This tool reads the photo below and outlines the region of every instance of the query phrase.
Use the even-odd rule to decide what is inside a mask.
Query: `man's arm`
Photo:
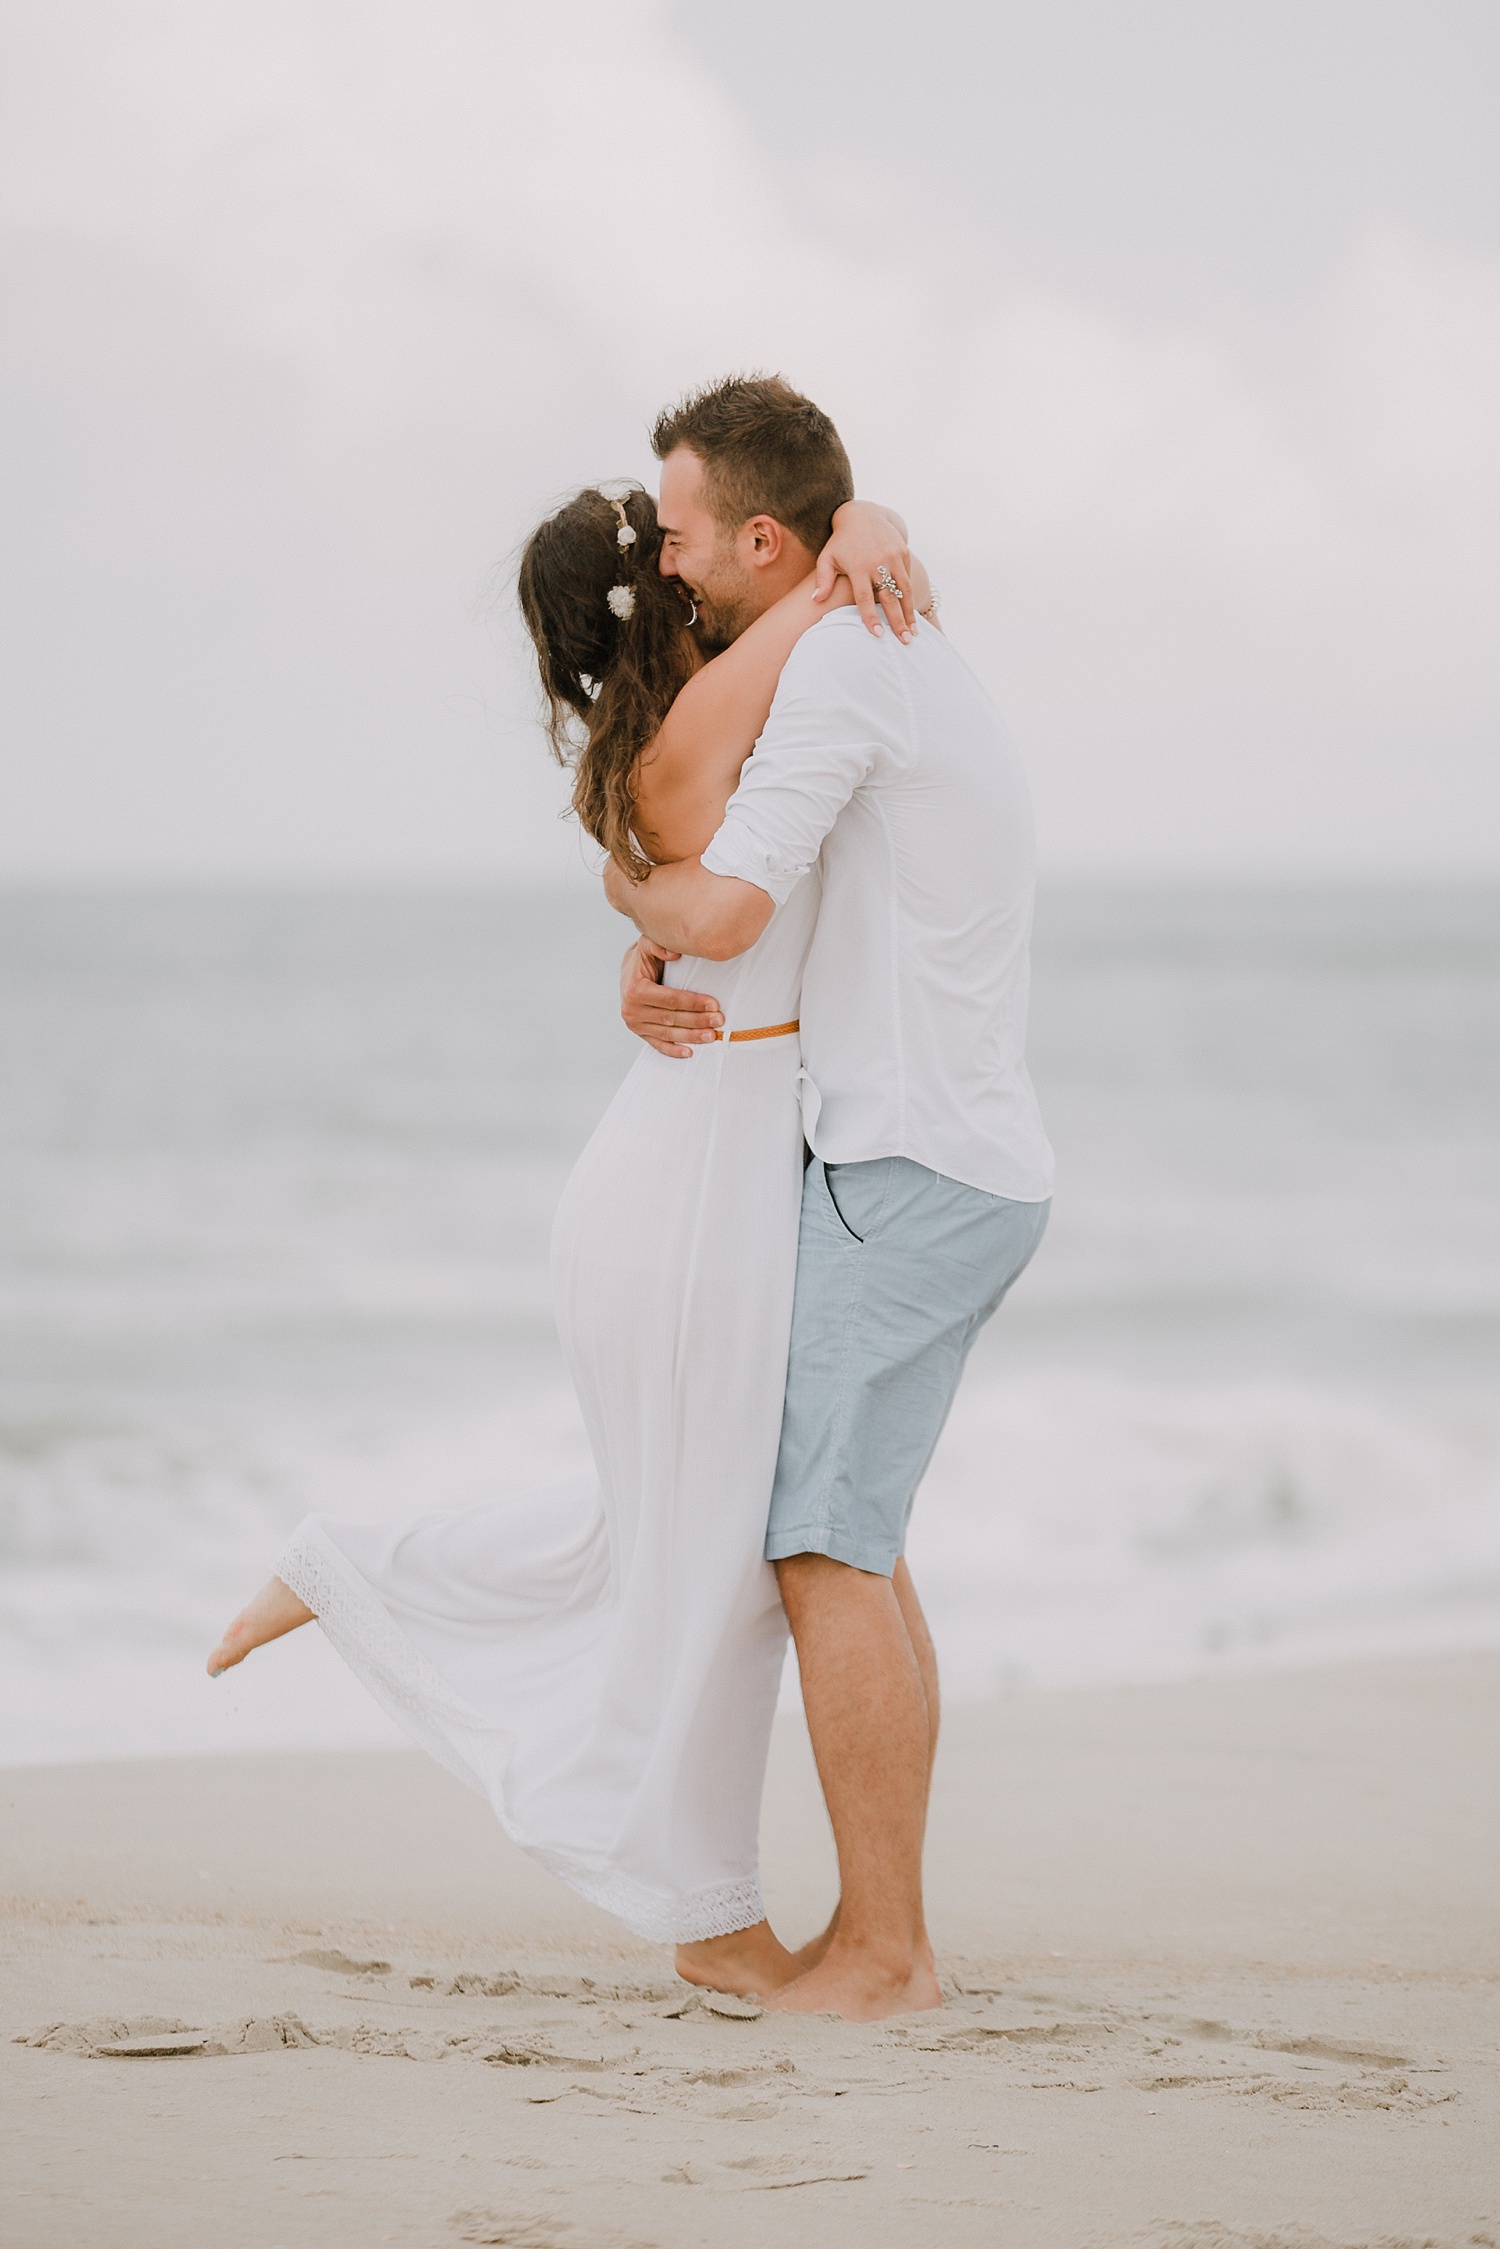
[[[604,870],[606,895],[612,907],[634,921],[644,937],[666,952],[716,960],[729,960],[748,950],[757,941],[772,917],[775,900],[752,882],[709,872],[697,858],[656,868],[644,882],[633,882],[612,859]]]
[[[715,1042],[725,1021],[716,997],[667,986],[662,979],[663,965],[679,956],[639,936],[626,952],[621,967],[621,1017],[627,1028],[662,1055],[676,1059],[690,1059],[695,1046]]]
[[[726,811],[723,823],[702,857],[655,869],[645,883],[634,883],[612,862],[605,868],[605,893],[611,905],[635,923],[660,954],[729,959],[748,949],[817,859],[824,837],[856,789],[906,742],[908,725],[898,679],[890,666],[907,660],[902,650],[877,655],[863,637],[831,622],[800,640],[785,668],[768,724]],[[644,944],[629,958],[622,1011],[628,1025],[663,1053],[687,1054],[693,1010],[709,1006],[703,996],[673,993],[664,1030],[681,1033],[685,1044],[663,1043],[654,997],[648,1014],[641,1008],[644,981],[659,973]]]

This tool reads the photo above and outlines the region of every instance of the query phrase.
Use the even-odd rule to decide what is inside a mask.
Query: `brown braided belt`
[[[797,1032],[800,1027],[800,1019],[772,1026],[734,1030],[727,1034],[728,1042],[748,1041],[782,1037]]]

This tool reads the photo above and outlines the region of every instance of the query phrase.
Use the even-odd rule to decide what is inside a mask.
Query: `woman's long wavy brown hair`
[[[536,528],[522,553],[517,586],[520,608],[535,648],[546,705],[544,724],[555,757],[574,772],[573,806],[584,828],[636,880],[651,871],[635,833],[634,775],[637,758],[658,732],[671,703],[696,667],[677,581],[662,578],[658,566],[661,541],[654,502],[642,488],[632,488],[623,505],[636,542],[621,550],[617,507],[597,490],[585,489]],[[623,583],[634,593],[633,615],[618,618],[609,605],[610,590]]]

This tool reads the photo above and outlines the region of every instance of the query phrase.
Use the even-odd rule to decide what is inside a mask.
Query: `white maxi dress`
[[[728,1933],[762,1918],[757,1839],[765,1761],[787,1638],[784,1615],[763,1546],[783,1403],[802,1175],[798,1036],[734,1037],[792,1023],[819,898],[815,871],[777,911],[757,945],[732,963],[685,960],[670,967],[670,982],[719,996],[726,1035],[687,1062],[643,1049],[574,1169],[553,1224],[553,1279],[560,1334],[587,1424],[597,1476],[391,1527],[307,1517],[274,1566],[367,1687],[417,1742],[489,1799],[506,1833],[567,1883],[647,1938],[680,1943]]]

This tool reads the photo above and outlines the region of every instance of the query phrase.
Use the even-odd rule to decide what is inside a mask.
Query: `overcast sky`
[[[1045,867],[1060,872],[1500,871],[1500,215],[1492,92],[1500,77],[1500,13],[1491,0],[1263,0],[1238,9],[1191,0],[977,0],[840,10],[785,0],[559,0],[526,9],[497,0],[0,0],[0,319],[4,329],[0,875],[534,875],[578,864],[507,604],[505,562],[540,511],[582,480],[653,470],[644,430],[665,397],[734,366],[778,367],[835,413],[865,492],[900,504],[946,598],[945,618],[1018,730],[1034,780]]]

